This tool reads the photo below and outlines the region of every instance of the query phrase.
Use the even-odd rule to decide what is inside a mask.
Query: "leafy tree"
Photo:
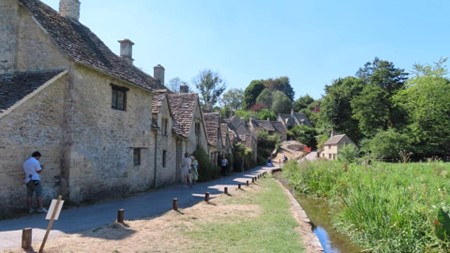
[[[298,112],[302,110],[307,108],[315,101],[310,95],[306,94],[306,95],[299,97],[293,104],[293,108],[295,112]]]
[[[292,107],[292,103],[288,96],[283,93],[284,92],[279,91],[275,91],[272,96],[272,107],[271,105],[272,110],[275,114],[284,113],[288,113],[290,112]]]
[[[339,150],[338,160],[341,161],[349,163],[353,163],[358,158],[359,154],[359,152],[358,147],[352,144],[344,144]]]
[[[404,134],[400,133],[394,129],[391,128],[385,131],[380,131],[371,139],[367,139],[362,142],[363,149],[366,154],[373,159],[380,160],[398,160],[400,157],[400,151],[409,151],[410,147],[408,137]]]
[[[372,85],[366,85],[363,89],[360,95],[356,96],[351,102],[351,105],[353,113],[352,117],[358,121],[360,131],[367,137],[372,137],[379,131],[387,129],[389,118],[389,110],[386,105],[391,103],[390,102],[387,92],[378,86]]]
[[[265,88],[264,84],[262,80],[253,80],[247,88],[245,89],[244,94],[244,107],[245,109],[249,109],[256,103],[256,99]]]
[[[232,110],[236,110],[242,107],[242,105],[244,97],[244,93],[242,89],[238,89],[234,88],[229,90],[223,94],[221,99],[220,100],[221,105],[229,107]]]
[[[353,115],[351,105],[352,99],[360,94],[363,88],[363,83],[360,79],[353,77],[348,77],[335,80],[332,85],[325,87],[326,95],[322,98],[322,102],[320,107],[319,122],[319,127],[324,131],[327,136],[331,133],[328,131],[332,130],[338,133],[346,133],[353,141],[358,142],[361,138],[361,133],[358,126],[358,121],[352,117]]]
[[[448,73],[447,72],[444,65],[447,59],[442,59],[433,66],[429,65],[422,66],[418,64],[414,65],[415,77],[408,80],[407,84],[407,88],[399,92],[394,99],[408,114],[409,118],[409,122],[407,128],[412,137],[416,155],[423,157],[438,156],[444,156],[450,154],[450,80],[444,76]]]
[[[288,134],[293,137],[298,141],[314,149],[317,147],[317,143],[316,138],[317,133],[314,128],[310,127],[306,125],[297,125],[292,128],[292,129],[288,131]]]
[[[293,102],[295,93],[291,85],[290,84],[289,78],[285,76],[274,79],[270,78],[266,80],[263,80],[264,84],[266,88],[272,91],[280,91],[284,93],[289,99],[289,100]]]
[[[272,104],[273,94],[271,93],[273,92],[268,89],[264,89],[257,98],[256,101],[256,103],[262,104],[265,108],[271,108]]]
[[[222,79],[217,72],[213,72],[210,70],[202,70],[198,76],[194,78],[193,82],[200,93],[200,99],[203,107],[208,110],[211,110],[217,102],[222,93],[225,91],[226,85]]]
[[[393,63],[376,58],[371,62],[367,62],[364,67],[359,69],[356,75],[367,84],[371,84],[379,86],[391,95],[396,91],[403,88],[408,75],[403,69],[395,68]]]

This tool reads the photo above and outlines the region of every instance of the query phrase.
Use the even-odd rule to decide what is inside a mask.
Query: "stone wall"
[[[12,72],[16,64],[16,49],[18,26],[17,27],[18,20],[18,0],[1,0],[0,3],[0,68],[0,74]]]
[[[60,172],[63,156],[64,114],[65,100],[67,93],[65,76],[59,77],[59,79],[45,87],[39,92],[30,96],[28,100],[8,113],[0,117],[0,151],[1,155],[0,168],[1,173],[0,180],[1,189],[0,194],[0,213],[26,207],[26,188],[24,182],[24,175],[22,165],[23,161],[31,156],[32,152],[37,150],[41,152],[42,156],[41,161],[45,168],[41,175],[44,193],[44,197],[47,203],[58,194],[61,181]]]

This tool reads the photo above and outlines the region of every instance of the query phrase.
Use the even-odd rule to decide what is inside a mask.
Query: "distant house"
[[[287,131],[285,127],[282,123],[278,121],[262,120],[258,120],[251,118],[249,121],[249,127],[250,131],[257,133],[259,131],[265,131],[270,135],[278,134],[279,135],[281,140],[283,141],[287,140]]]
[[[301,125],[312,126],[312,124],[304,113],[296,113],[292,110],[290,114],[284,114],[280,113],[277,117],[277,121],[281,122],[285,127],[285,128],[289,130],[290,129],[297,125]]]
[[[255,132],[250,131],[249,126],[248,126],[246,121],[242,120],[239,116],[235,115],[228,120],[228,126],[232,134],[230,134],[231,139],[233,143],[242,143],[253,151],[253,162],[255,162],[256,164],[257,156],[257,140]]]
[[[210,149],[209,148],[210,159],[211,163],[217,165],[220,160],[225,153],[224,151],[221,127],[221,123],[220,114],[216,112],[211,113],[204,113],[203,115],[208,141]]]
[[[337,159],[339,152],[339,151],[341,147],[348,144],[355,145],[353,141],[346,135],[344,134],[340,134],[342,135],[335,135],[329,138],[324,144],[323,150],[321,151],[319,156],[324,159],[333,160]]]

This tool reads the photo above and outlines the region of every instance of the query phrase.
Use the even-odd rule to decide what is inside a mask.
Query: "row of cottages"
[[[43,154],[41,161],[45,168],[41,176],[44,183],[44,199],[49,200],[61,193],[65,200],[76,202],[98,199],[108,195],[139,191],[179,181],[180,177],[179,164],[184,152],[192,153],[199,145],[208,151],[208,143],[198,95],[189,93],[173,94],[164,87],[164,68],[159,65],[154,68],[154,78],[133,66],[132,49],[133,43],[128,39],[120,41],[120,57],[113,53],[98,37],[79,21],[80,4],[78,0],[61,0],[59,13],[38,0],[0,0],[0,168],[2,172],[0,179],[0,212],[23,208],[25,196],[23,181],[22,163],[33,151],[38,150]]]
[[[286,141],[287,139],[287,130],[283,123],[279,121],[270,121],[269,119],[265,120],[257,120],[253,118],[251,118],[249,122],[249,129],[251,132],[266,131],[270,135],[278,134],[280,136],[280,140],[282,141]]]

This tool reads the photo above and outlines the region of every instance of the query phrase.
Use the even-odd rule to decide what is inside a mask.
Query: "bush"
[[[408,138],[406,135],[400,133],[393,129],[387,129],[389,130],[379,132],[371,139],[362,141],[363,149],[372,159],[379,160],[387,160],[385,161],[400,160],[400,151],[409,151],[410,149]]]
[[[206,152],[202,147],[198,146],[196,150],[195,150],[193,154],[196,158],[199,164],[198,170],[199,176],[198,182],[202,182],[207,181],[218,178],[220,174],[220,170],[218,166],[219,165],[212,165],[209,159],[209,156]]]
[[[357,147],[355,145],[351,144],[346,144],[341,147],[339,151],[338,160],[343,162],[350,163],[355,162],[356,160],[359,156],[359,151]]]

